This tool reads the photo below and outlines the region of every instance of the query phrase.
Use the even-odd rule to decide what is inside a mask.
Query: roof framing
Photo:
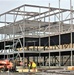
[[[16,9],[19,9],[23,7],[31,7],[42,8],[49,9],[49,7],[43,6],[31,5],[25,4],[23,5],[18,7],[11,10],[4,13],[0,14],[0,16],[7,14],[11,12],[15,12]],[[50,7],[51,10],[59,10],[59,8],[56,8]],[[60,8],[60,10],[69,11],[71,10],[69,9],[64,9]],[[18,11],[16,12],[20,12],[22,11]],[[27,13],[29,12],[24,12]],[[74,13],[74,10],[73,11]]]
[[[44,31],[45,32],[46,31],[46,32],[49,32],[48,26],[49,27],[49,19],[48,22],[47,21],[45,21],[45,19],[47,16],[48,18],[52,16],[58,15],[64,13],[64,12],[69,12],[69,15],[71,12],[74,12],[74,10],[71,10],[71,9],[54,8],[55,7],[37,6],[37,5],[28,5],[28,4],[24,4],[25,5],[19,6],[20,7],[15,8],[2,14],[0,14],[0,17],[3,17],[4,16],[5,19],[4,20],[0,20],[0,23],[2,23],[6,25],[0,28],[1,30],[0,31],[1,31],[1,34],[13,34],[13,30],[11,30],[11,29],[13,29],[13,26],[10,26],[10,25],[18,26],[15,28],[16,31],[15,32],[20,32],[20,30],[19,27],[18,27],[20,23],[20,26],[23,26],[23,24],[25,24],[26,25],[26,28],[25,29],[26,31],[35,32],[36,29],[38,31],[39,30],[39,31]],[[58,24],[58,26],[56,25],[54,26],[54,25],[51,24],[55,23],[55,21],[54,22],[50,22],[51,26],[50,28],[52,28],[53,27],[53,30],[52,31],[54,31],[55,26],[56,26],[57,29],[56,30],[59,30],[59,24],[61,24],[62,23],[64,25],[64,23],[62,23],[63,21],[68,21],[68,20],[74,19],[74,18],[63,19],[62,21],[60,20],[61,23]],[[9,16],[14,16],[14,18],[13,21],[11,21],[9,20],[9,21],[7,19],[8,14]],[[30,10],[26,10],[27,7],[29,7],[31,9],[32,6],[34,8],[39,10],[36,11],[35,10],[32,10],[30,11]],[[6,31],[4,32],[3,29],[6,29],[7,30],[9,28],[11,30],[10,32],[9,31]],[[16,20],[17,17],[20,18],[18,16],[21,16],[22,17],[22,19]],[[41,11],[41,9],[44,9],[44,11]],[[58,21],[56,21],[56,22],[59,22],[59,18],[58,18]],[[8,17],[9,19],[10,17]],[[27,21],[26,23],[25,21]],[[25,23],[23,23],[24,21]],[[44,24],[46,25],[44,26]],[[41,26],[39,27],[39,25]],[[22,29],[23,27],[21,27]],[[40,24],[40,23],[42,23]],[[37,24],[35,25],[35,24]],[[41,27],[43,27],[41,28]],[[59,16],[58,16],[59,17]],[[42,19],[43,19],[43,20]],[[42,20],[42,21],[41,20]],[[45,22],[45,23],[44,22]],[[67,25],[67,24],[66,24]],[[38,26],[37,25],[38,25]],[[63,26],[62,26],[63,27]],[[58,28],[57,28],[58,27]],[[6,28],[7,28],[7,29]],[[47,29],[47,30],[46,29]]]

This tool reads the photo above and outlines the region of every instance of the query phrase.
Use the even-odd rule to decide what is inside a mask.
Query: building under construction
[[[44,6],[30,5],[27,4],[20,6],[16,8],[6,12],[2,14],[0,14],[0,59],[7,59],[14,58],[12,59],[18,58],[23,61],[23,60],[28,62],[33,60],[34,61],[39,65],[37,66],[69,66],[73,66],[74,64],[74,38],[74,24],[73,19],[74,21],[73,12],[74,14],[73,6],[70,7],[70,9],[60,8],[60,3],[58,8],[52,7],[49,3],[48,7]]]

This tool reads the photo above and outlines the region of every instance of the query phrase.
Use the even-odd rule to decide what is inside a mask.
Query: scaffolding
[[[44,6],[30,5],[26,4],[18,7],[2,14],[0,14],[0,25],[1,23],[0,28],[0,41],[2,45],[1,46],[1,50],[7,51],[5,50],[7,49],[6,46],[9,45],[13,48],[12,52],[7,54],[6,52],[5,56],[6,54],[8,55],[13,54],[13,58],[14,57],[14,53],[17,53],[19,55],[21,53],[23,53],[23,60],[25,56],[25,53],[39,53],[39,57],[41,60],[41,53],[48,53],[48,56],[43,58],[45,59],[45,60],[49,58],[48,62],[50,67],[51,63],[50,61],[54,62],[53,59],[55,60],[55,63],[58,62],[60,67],[61,65],[60,66],[61,62],[61,57],[63,62],[63,65],[68,62],[66,60],[64,63],[62,56],[60,55],[64,52],[62,51],[67,51],[69,52],[70,50],[70,55],[69,53],[71,60],[70,58],[71,62],[70,64],[72,67],[73,63],[73,60],[72,62],[73,56],[73,47],[74,49],[73,44],[74,46],[73,41],[74,24],[73,22],[74,18],[73,15],[74,12],[73,7],[71,4],[70,9],[64,9],[60,8],[60,0],[59,3],[59,8],[55,8],[50,6],[50,3],[48,7]],[[28,44],[32,43],[33,45],[34,50],[35,50],[36,46],[35,47],[36,41],[37,40],[30,40],[26,41],[27,36],[29,38],[35,38],[37,39],[38,37],[38,42],[37,51],[32,51],[28,51],[29,47],[28,49]],[[61,37],[62,39],[61,35],[64,34],[70,34],[70,44],[63,44],[62,46],[61,41]],[[51,37],[54,36],[58,36],[56,35],[60,36],[58,38],[58,45],[51,46]],[[48,47],[46,46],[47,47],[41,47],[41,38],[43,38],[44,37],[48,37]],[[17,48],[16,45],[18,45],[18,42],[20,46],[21,52],[19,49],[18,52],[13,51]],[[53,56],[51,57],[52,53],[52,52],[57,53],[58,57],[57,56]],[[10,43],[8,44],[7,42],[9,41]],[[0,54],[1,56],[3,53]],[[31,45],[30,48],[32,48]],[[44,48],[45,48],[45,50],[44,52]],[[22,37],[22,42],[21,40]],[[67,58],[68,58],[68,57],[64,57]],[[51,61],[50,58],[52,59]]]

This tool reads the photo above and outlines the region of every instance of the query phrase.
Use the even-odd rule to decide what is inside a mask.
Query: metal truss
[[[48,35],[49,39],[49,42],[48,40],[49,45],[48,47],[49,49],[47,50],[50,50],[50,37],[55,35],[59,35],[59,45],[55,47],[58,47],[58,49],[61,49],[61,42],[60,37],[61,39],[61,34],[70,33],[71,33],[71,46],[70,48],[72,49],[72,32],[74,32],[74,21],[73,23],[74,17],[73,18],[74,13],[73,6],[70,7],[70,9],[64,9],[60,8],[60,4],[59,2],[59,7],[57,8],[52,7],[51,8],[50,3],[48,7],[44,6],[31,5],[25,4],[16,8],[6,12],[2,14],[0,14],[0,22],[1,26],[0,29],[0,33],[1,39],[0,37],[0,42],[4,42],[4,50],[6,50],[5,46],[7,45],[6,42],[7,41],[8,41],[12,40],[13,42],[13,50],[15,49],[14,45],[15,41],[15,39],[18,39],[21,45],[23,52],[23,59],[25,55],[24,52],[25,51],[24,47],[26,47],[25,43],[26,41],[25,42],[25,37],[30,37],[39,38],[39,52],[41,49],[41,38],[43,37],[47,37]],[[60,56],[61,58],[60,51],[58,57],[59,67],[60,65]],[[72,51],[71,52],[71,66],[72,64]],[[21,43],[20,38],[23,38],[23,43]],[[39,58],[41,56],[40,52],[39,54]],[[49,53],[49,59],[50,57],[50,51]],[[56,60],[57,60],[56,56],[55,59]],[[49,61],[49,65],[50,67],[50,63]]]

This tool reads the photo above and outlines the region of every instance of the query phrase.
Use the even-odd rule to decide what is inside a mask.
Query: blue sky
[[[31,4],[35,5],[39,5],[48,6],[50,2],[50,5],[53,7],[58,7],[58,2],[59,0],[5,0],[0,0],[0,14],[15,8],[24,4],[29,4],[33,5]],[[70,8],[70,0],[61,0],[59,1],[61,1],[61,8]],[[73,2],[74,4],[74,0],[72,0],[72,5],[74,5]]]

